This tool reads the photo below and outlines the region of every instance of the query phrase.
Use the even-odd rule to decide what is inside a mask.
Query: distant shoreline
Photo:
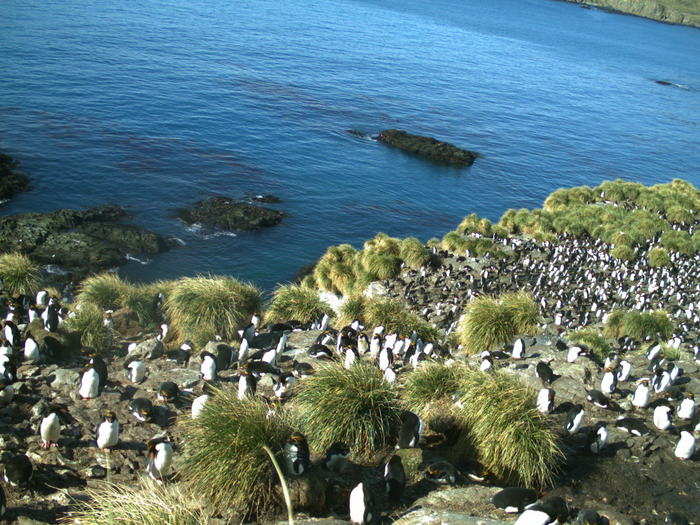
[[[595,8],[614,13],[635,16],[673,25],[680,25],[690,27],[700,28],[700,13],[695,14],[685,13],[666,6],[669,0],[557,0],[580,5],[583,7]]]

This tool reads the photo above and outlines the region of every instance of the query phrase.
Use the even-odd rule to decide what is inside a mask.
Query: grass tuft
[[[432,362],[424,365],[406,375],[403,383],[402,398],[411,409],[420,411],[432,403],[441,401],[455,393],[459,390],[462,377],[463,367],[459,366],[447,366],[442,363]]]
[[[17,253],[8,253],[0,255],[0,289],[3,289],[12,296],[23,295],[31,295],[40,289],[40,268],[25,255]]]
[[[89,277],[82,281],[75,301],[80,304],[91,304],[104,311],[109,309],[114,310],[118,309],[122,304],[125,293],[129,290],[130,286],[127,282],[123,281],[116,273],[106,272]]]
[[[394,386],[384,381],[381,371],[370,363],[358,362],[349,369],[333,364],[318,366],[315,374],[301,382],[295,402],[300,411],[301,420],[310,442],[317,450],[324,450],[335,442],[346,442],[356,456],[367,459],[391,444],[397,428],[400,412],[400,402]]]
[[[648,312],[641,312],[634,310],[613,310],[608,316],[604,329],[604,333],[607,337],[614,338],[618,338],[626,336],[639,341],[654,340],[665,340],[671,337],[674,328],[674,324],[667,312],[660,310]]]
[[[225,340],[235,340],[237,330],[248,322],[254,312],[259,311],[261,304],[261,292],[251,284],[243,283],[231,277],[219,276],[201,276],[193,278],[182,278],[174,283],[165,303],[165,308],[169,320],[178,340],[190,339],[196,344],[204,344],[219,335]]]
[[[319,320],[325,314],[332,316],[333,312],[328,304],[320,300],[319,296],[317,291],[299,285],[290,284],[280,286],[275,290],[272,302],[266,313],[266,322],[279,322],[292,320],[296,320],[303,323],[309,323]]]
[[[112,328],[103,326],[103,311],[98,307],[91,303],[85,303],[83,304],[78,304],[73,313],[75,314],[67,319],[64,325],[66,330],[80,333],[80,342],[82,346],[94,348],[98,351],[103,352],[112,349],[116,342],[116,334]]]
[[[603,359],[614,352],[613,348],[601,332],[600,330],[592,327],[588,327],[566,332],[566,339],[575,345],[586,345],[598,359]]]
[[[231,511],[247,519],[258,519],[274,515],[284,507],[284,502],[276,486],[277,482],[272,463],[262,447],[267,446],[279,457],[286,441],[294,429],[284,415],[268,415],[268,407],[260,400],[238,400],[236,390],[219,390],[207,404],[198,418],[187,420],[182,426],[184,447],[181,471],[184,479],[196,494],[204,498],[215,512]]]
[[[671,263],[670,257],[666,249],[662,247],[655,247],[648,251],[648,262],[651,267],[662,267],[669,266]]]
[[[69,517],[72,523],[87,525],[197,525],[208,522],[209,515],[203,502],[180,484],[160,484],[144,476],[136,485],[105,482],[87,491],[88,499],[80,502],[76,511],[70,513]]]

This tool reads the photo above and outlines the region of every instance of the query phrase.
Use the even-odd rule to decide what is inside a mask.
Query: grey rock
[[[456,525],[508,525],[513,522],[487,518],[477,517],[466,514],[449,511],[440,511],[428,508],[423,508],[410,512],[394,522],[397,525],[441,525],[445,524]]]
[[[130,353],[129,351],[129,356],[139,356],[148,359],[155,359],[162,356],[164,352],[164,347],[163,342],[155,338],[150,338],[136,345]]]
[[[56,369],[53,374],[53,379],[50,385],[54,390],[67,389],[71,389],[76,388],[80,379],[80,374],[77,370],[71,369]]]

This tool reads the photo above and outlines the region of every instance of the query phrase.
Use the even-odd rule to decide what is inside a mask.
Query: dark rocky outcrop
[[[476,153],[459,148],[449,143],[440,141],[434,138],[410,134],[403,130],[389,129],[381,132],[378,136],[379,141],[391,146],[425,158],[434,162],[460,167],[470,166],[477,157]]]
[[[282,202],[280,198],[274,195],[270,194],[259,194],[251,197],[250,200],[257,202],[264,203],[272,203],[274,204]]]
[[[200,224],[207,227],[228,230],[254,230],[279,224],[285,215],[283,212],[265,207],[255,205],[222,196],[216,196],[198,202],[189,207],[178,210],[177,216],[187,224]]]
[[[18,193],[25,191],[29,188],[29,181],[28,177],[19,171],[17,162],[9,156],[4,154],[0,153],[0,201],[11,198]]]
[[[161,236],[147,230],[118,222],[128,216],[121,207],[107,205],[83,210],[64,209],[48,213],[28,213],[12,215],[0,218],[0,252],[23,252],[39,263],[57,265],[78,274],[106,269],[127,263],[126,254],[151,256],[170,248],[174,244]]]

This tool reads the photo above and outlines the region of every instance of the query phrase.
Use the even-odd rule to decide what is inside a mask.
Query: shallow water
[[[116,202],[128,207],[137,224],[183,240],[186,245],[144,263],[132,260],[121,272],[138,281],[208,272],[232,274],[269,288],[292,277],[299,267],[316,259],[328,245],[347,241],[357,245],[378,231],[424,239],[444,234],[472,211],[496,220],[506,208],[538,206],[553,189],[619,177],[651,184],[682,177],[700,185],[700,31],[544,0],[443,0],[408,2],[395,0],[130,2],[114,0],[48,2],[8,0],[0,4],[0,148],[19,159],[34,181],[33,190],[2,206],[2,214]],[[278,227],[256,232],[209,236],[172,219],[172,209],[213,194],[240,196],[264,192],[279,195],[285,202],[275,206],[291,215]],[[354,128],[373,134],[389,126],[432,135],[482,154],[468,170],[436,166],[343,131]],[[679,86],[660,86],[653,79],[670,80]]]

